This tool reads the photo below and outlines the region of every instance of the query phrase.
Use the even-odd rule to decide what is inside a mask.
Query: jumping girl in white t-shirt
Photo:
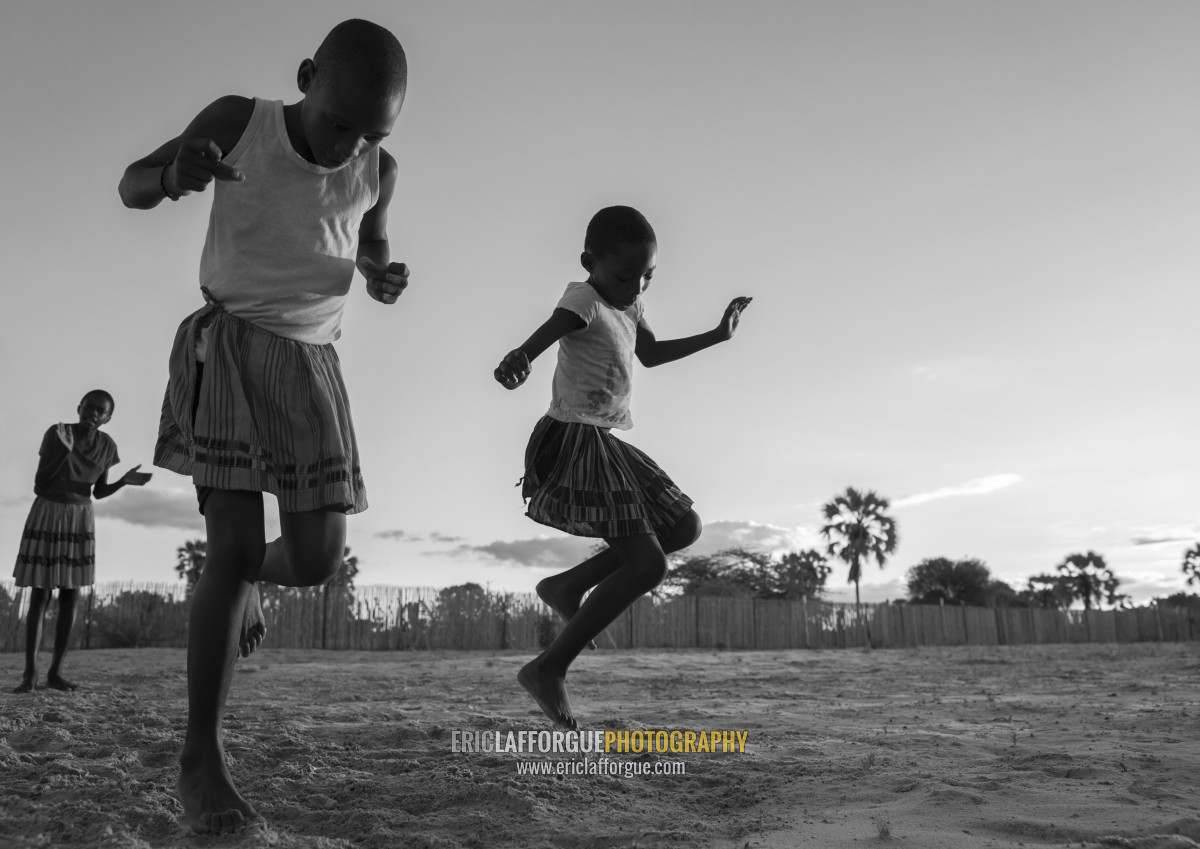
[[[615,206],[599,211],[588,225],[581,262],[590,275],[585,283],[570,283],[550,318],[522,345],[506,355],[495,371],[497,381],[512,390],[528,378],[532,361],[556,341],[560,344],[550,409],[534,428],[526,451],[523,490],[531,519],[574,535],[604,538],[608,548],[569,570],[541,581],[535,588],[541,600],[569,621],[552,644],[519,671],[518,679],[552,721],[577,729],[565,688],[566,671],[584,647],[640,596],[658,586],[667,574],[666,555],[693,544],[703,528],[690,500],[649,456],[611,435],[611,429],[631,429],[630,404],[634,355],[647,368],[677,360],[732,338],[750,297],[733,298],[715,329],[687,338],[659,341],[645,321],[642,299],[655,269],[657,242],[653,229],[643,215],[629,207]]]

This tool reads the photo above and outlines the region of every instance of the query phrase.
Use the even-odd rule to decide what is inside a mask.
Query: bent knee
[[[669,565],[665,553],[655,557],[650,557],[638,564],[638,570],[646,585],[648,590],[658,587],[665,579],[669,571]]]
[[[663,541],[664,550],[668,553],[672,553],[688,547],[696,542],[701,535],[703,528],[702,520],[694,510],[690,510],[679,519],[671,530],[669,537]]]
[[[288,560],[293,574],[303,586],[314,586],[324,583],[336,575],[342,563],[342,549],[322,551],[318,550],[295,550],[300,547],[295,547],[288,550]]]

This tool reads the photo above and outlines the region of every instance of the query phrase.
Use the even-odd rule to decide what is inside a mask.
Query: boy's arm
[[[732,300],[726,309],[718,326],[710,331],[689,337],[659,341],[644,318],[638,322],[635,346],[635,354],[643,366],[652,367],[684,358],[704,349],[732,338],[738,326],[741,313],[753,299],[748,297],[737,297]]]
[[[575,313],[563,308],[556,308],[549,319],[540,326],[523,344],[506,355],[494,372],[495,379],[508,389],[514,389],[524,383],[531,371],[531,362],[551,345],[568,333],[586,326],[584,320]]]
[[[123,203],[127,208],[152,209],[168,197],[175,201],[184,195],[205,190],[214,179],[241,181],[245,175],[220,161],[237,143],[248,124],[255,104],[252,99],[231,95],[216,100],[197,115],[179,137],[169,140],[148,155],[134,162],[126,168],[119,185],[119,192]]]
[[[360,224],[357,257],[357,266],[366,279],[368,292],[372,298],[386,304],[393,304],[408,285],[409,271],[405,263],[390,263],[390,247],[386,230],[388,207],[393,196],[397,177],[397,165],[395,159],[380,147],[379,152],[379,197],[375,206],[365,213]]]

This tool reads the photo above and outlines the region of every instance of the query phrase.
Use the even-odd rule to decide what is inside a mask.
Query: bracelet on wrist
[[[173,164],[173,160],[169,160],[162,168],[160,172],[160,187],[165,197],[170,199],[173,202],[178,201],[182,195],[181,193],[172,193],[167,187],[165,181],[165,176],[168,168]]]

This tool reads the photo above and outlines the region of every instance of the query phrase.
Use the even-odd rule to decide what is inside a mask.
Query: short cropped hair
[[[613,206],[602,209],[593,216],[588,225],[585,236],[584,250],[594,255],[602,254],[613,249],[622,243],[645,244],[657,244],[655,232],[645,217],[634,208],[626,206]]]
[[[387,29],[371,22],[359,19],[350,19],[335,26],[323,40],[312,58],[319,74],[329,74],[327,78],[350,78],[358,85],[367,87],[372,93],[387,97],[405,94],[407,82],[407,62],[403,48],[395,36]]]
[[[112,395],[108,392],[102,389],[93,389],[84,394],[80,402],[81,405],[90,399],[95,398],[103,402],[106,401],[111,408],[115,409],[115,402]]]

